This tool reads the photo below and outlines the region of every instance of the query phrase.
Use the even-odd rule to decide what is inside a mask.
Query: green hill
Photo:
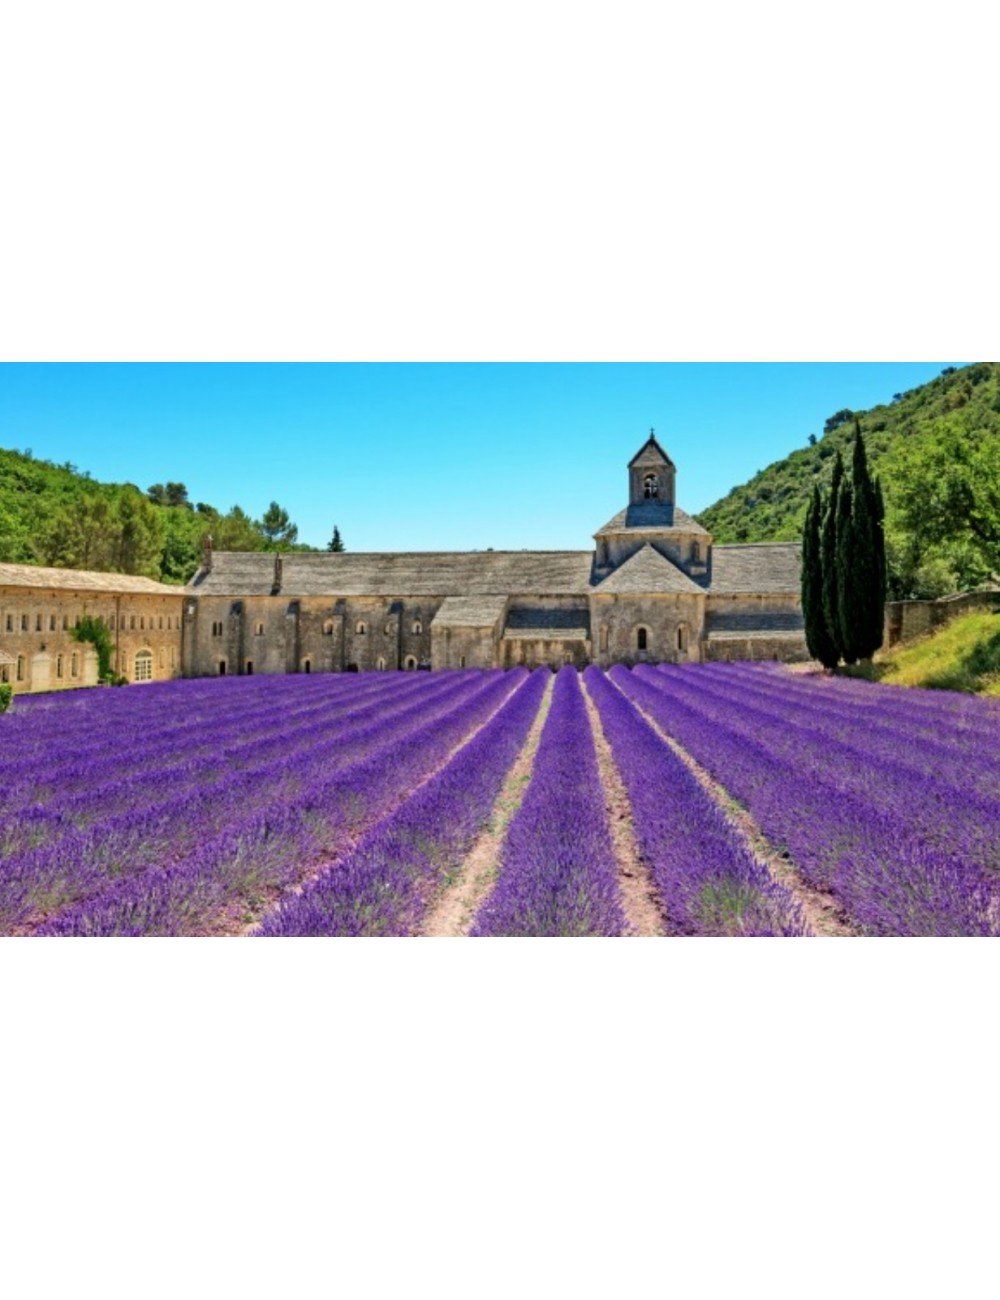
[[[146,492],[131,484],[100,484],[71,464],[59,465],[35,458],[29,453],[0,449],[0,562],[38,564],[139,574],[178,584],[188,580],[198,566],[204,534],[211,532],[216,548],[229,550],[312,549],[294,545],[295,527],[280,512],[255,522],[237,505],[224,514],[207,503],[190,504],[183,483],[154,485]]]
[[[846,455],[853,432],[855,414],[859,417],[873,471],[880,477],[886,499],[891,596],[935,596],[990,580],[1000,569],[1000,363],[982,363],[946,371],[929,383],[894,397],[891,403],[858,413],[845,410],[832,415],[822,436],[766,468],[697,516],[719,542],[781,541],[800,538],[812,484],[826,485],[837,448]]]

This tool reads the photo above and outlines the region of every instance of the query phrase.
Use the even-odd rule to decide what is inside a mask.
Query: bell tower
[[[656,439],[652,428],[648,440],[629,463],[629,506],[651,511],[657,510],[666,517],[662,521],[668,525],[672,525],[675,500],[676,467]]]

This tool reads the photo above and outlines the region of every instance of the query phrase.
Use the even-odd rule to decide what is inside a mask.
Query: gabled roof
[[[676,468],[670,458],[658,442],[652,432],[650,436],[640,449],[630,461],[628,467],[632,468],[639,463],[653,463],[657,460],[670,466]]]
[[[684,511],[678,507],[669,507],[657,502],[643,502],[628,506],[620,511],[593,536],[599,537],[603,535],[622,532],[627,529],[672,531],[690,535],[709,535],[706,530]],[[666,522],[672,514],[673,523]]]
[[[782,543],[734,544],[716,544],[713,548],[711,576],[709,594],[796,594],[800,593],[801,545],[797,542]]]
[[[596,594],[642,594],[681,593],[703,595],[703,589],[698,586],[677,567],[653,548],[651,544],[647,543],[598,586]]]
[[[287,553],[283,555],[281,595],[287,598],[313,596],[350,597],[354,596],[435,597],[516,594],[530,595],[583,594],[590,590],[593,552],[589,551],[518,551],[378,553],[343,552]],[[194,594],[235,596],[270,595],[275,571],[272,553],[214,552],[211,572],[198,571],[188,588]]]
[[[9,586],[80,592],[95,592],[111,594],[142,594],[182,596],[184,589],[179,586],[170,586],[146,577],[131,575],[28,565],[0,563],[0,586]]]
[[[507,594],[496,594],[466,597],[454,596],[445,599],[432,620],[432,628],[459,627],[494,628],[505,611],[508,599]]]

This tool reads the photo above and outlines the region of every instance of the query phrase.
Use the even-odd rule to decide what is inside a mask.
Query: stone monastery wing
[[[596,588],[596,594],[642,594],[681,593],[703,595],[702,589],[677,567],[647,543],[619,567]]]
[[[800,594],[801,546],[798,542],[777,543],[714,545],[709,594]]]
[[[140,576],[14,564],[0,563],[0,586],[115,594],[181,595],[183,589]]]

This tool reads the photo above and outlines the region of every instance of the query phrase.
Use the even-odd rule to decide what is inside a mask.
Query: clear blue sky
[[[306,543],[324,546],[336,521],[351,550],[588,548],[591,534],[625,503],[626,464],[653,427],[678,467],[678,502],[692,514],[821,431],[826,417],[844,406],[863,410],[934,377],[949,362],[928,363],[620,364],[0,364],[0,445],[61,463],[69,460],[101,481],[129,481],[143,487],[168,480],[185,482],[192,498],[225,509],[236,503],[258,518],[273,498],[288,509]]]

